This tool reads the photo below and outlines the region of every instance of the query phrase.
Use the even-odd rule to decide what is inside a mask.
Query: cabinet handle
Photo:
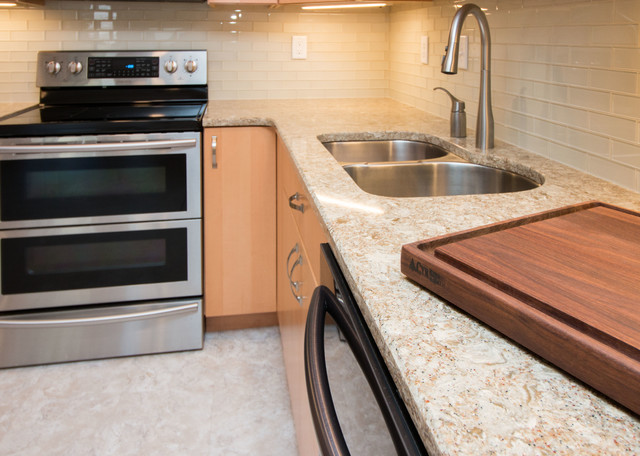
[[[212,136],[211,142],[212,156],[212,166],[213,170],[218,168],[217,159],[217,136]]]
[[[304,297],[297,294],[299,292],[302,281],[293,281],[292,278],[294,271],[296,267],[302,265],[303,258],[298,244],[296,243],[292,249],[289,253],[286,263],[286,269],[291,291],[298,304],[302,305]],[[299,253],[298,257],[291,267],[289,265],[291,258],[294,253]]]
[[[303,213],[304,213],[304,205],[303,203],[299,204],[294,204],[294,201],[298,201],[301,199],[301,195],[297,192],[295,194],[291,195],[288,199],[289,207],[295,210],[297,210]]]

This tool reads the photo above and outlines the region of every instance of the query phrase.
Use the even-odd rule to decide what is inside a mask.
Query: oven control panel
[[[73,87],[147,85],[207,85],[207,51],[202,50],[194,51],[42,51],[38,53],[38,67],[36,81],[37,87]]]
[[[90,79],[97,78],[128,78],[159,77],[159,57],[88,57],[87,77]]]

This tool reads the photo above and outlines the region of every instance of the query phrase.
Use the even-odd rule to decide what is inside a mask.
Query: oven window
[[[12,294],[79,289],[179,281],[187,281],[187,228],[105,233],[2,239],[2,294]]]
[[[14,160],[4,161],[0,163],[1,201],[2,220],[9,221],[149,213],[187,211],[186,154],[166,154],[164,155],[122,156],[52,159]]]

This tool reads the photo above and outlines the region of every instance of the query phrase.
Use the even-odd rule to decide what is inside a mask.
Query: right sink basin
[[[381,196],[396,197],[422,197],[517,192],[535,188],[540,185],[532,180],[520,175],[508,171],[470,163],[450,162],[438,162],[426,163],[365,164],[352,164],[343,166],[345,170],[360,188],[369,193]]]
[[[396,197],[422,197],[519,192],[536,188],[539,183],[524,176],[505,170],[467,162],[438,145],[423,141],[393,139],[395,140],[371,140],[325,141],[323,144],[360,188],[369,193],[381,196]]]

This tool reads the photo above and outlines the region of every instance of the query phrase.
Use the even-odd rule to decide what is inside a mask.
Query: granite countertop
[[[387,99],[326,100],[211,101],[204,122],[204,126],[274,126],[286,144],[316,206],[337,257],[372,332],[429,451],[435,454],[466,455],[593,454],[640,454],[640,419],[446,302],[406,279],[400,270],[400,252],[403,244],[554,208],[595,199],[640,211],[640,195],[537,155],[498,142],[489,154],[473,148],[473,135],[464,139],[448,138],[448,121]],[[318,141],[318,135],[328,139],[415,138],[433,141],[471,161],[491,164],[544,180],[544,186],[520,193],[426,198],[387,198],[366,194],[354,183]]]

